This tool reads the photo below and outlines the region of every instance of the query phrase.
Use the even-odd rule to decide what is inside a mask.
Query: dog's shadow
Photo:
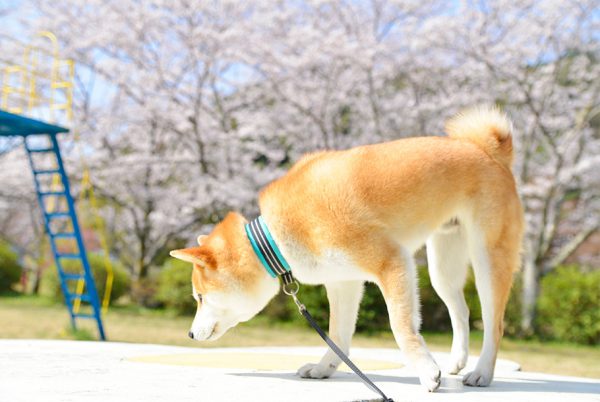
[[[487,389],[494,392],[525,392],[563,394],[586,394],[597,397],[600,393],[600,383],[589,382],[584,380],[578,381],[575,379],[571,380],[553,379],[525,378],[504,378],[500,377],[494,379],[489,388],[468,387],[466,386],[462,388],[462,392],[483,392]]]
[[[252,372],[250,373],[229,373],[232,375],[245,377],[268,378],[276,378],[286,380],[306,382],[316,381],[323,382],[363,382],[353,374],[341,372],[337,372],[331,377],[323,379],[311,379],[303,378],[294,373],[270,372]],[[369,374],[368,377],[374,382],[390,382],[419,385],[419,381],[418,378],[406,377],[399,377],[376,374]]]
[[[487,392],[520,393],[524,392],[539,393],[559,393],[586,394],[592,396],[600,396],[600,383],[576,379],[570,380],[561,379],[517,378],[505,378],[500,375],[496,377],[490,387],[472,387],[462,385],[462,375],[450,376],[442,376],[441,387],[435,392],[440,393],[464,393],[479,392],[483,394]],[[351,373],[338,372],[329,378],[320,380],[302,378],[294,373],[276,372],[252,372],[250,373],[229,373],[236,376],[262,378],[275,378],[290,381],[319,381],[337,383],[361,383],[361,379]],[[369,378],[376,383],[391,383],[411,385],[420,385],[418,377],[397,376],[377,374],[369,374]]]

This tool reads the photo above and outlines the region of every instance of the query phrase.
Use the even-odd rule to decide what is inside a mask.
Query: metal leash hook
[[[297,296],[300,286],[298,282],[294,279],[293,282],[289,283],[285,283],[283,286],[283,292],[287,295],[291,296],[293,300],[299,309],[300,313],[301,313],[306,310],[306,308],[299,300]],[[289,285],[295,285],[295,287],[291,289],[288,288]]]
[[[368,388],[382,396],[381,402],[394,402],[393,399],[387,397],[347,356],[327,335],[319,326],[303,304],[300,301],[297,296],[300,286],[298,282],[294,279],[290,282],[285,282],[282,288],[284,293],[292,298],[297,306],[300,313],[326,343],[351,370],[363,381]]]

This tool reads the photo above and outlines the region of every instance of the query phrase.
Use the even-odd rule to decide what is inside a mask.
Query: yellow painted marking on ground
[[[169,365],[184,366],[194,366],[212,368],[224,368],[249,369],[269,371],[280,370],[296,370],[303,365],[310,362],[317,363],[321,357],[305,355],[264,354],[244,353],[207,353],[205,354],[174,354],[141,356],[128,359],[129,361]],[[401,368],[402,364],[398,362],[369,359],[355,359],[355,364],[363,370],[380,370]],[[343,371],[351,371],[344,363],[339,369]]]

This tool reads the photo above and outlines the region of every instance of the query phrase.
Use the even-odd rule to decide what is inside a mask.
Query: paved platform
[[[203,402],[236,401],[318,402],[323,401],[375,401],[377,397],[352,374],[343,371],[326,380],[308,380],[297,377],[294,372],[298,366],[308,362],[316,362],[326,348],[240,348],[210,349],[138,344],[64,341],[16,340],[0,340],[0,402],[46,402],[183,401]],[[408,401],[536,401],[545,402],[600,401],[600,380],[532,373],[519,371],[519,365],[509,361],[498,361],[494,383],[488,388],[462,387],[461,376],[443,375],[441,388],[431,395],[422,389],[415,374],[402,365],[399,351],[394,349],[365,349],[355,348],[351,355],[379,387],[397,402]],[[443,368],[448,358],[448,354],[433,354]],[[467,369],[475,363],[476,359],[470,359]]]

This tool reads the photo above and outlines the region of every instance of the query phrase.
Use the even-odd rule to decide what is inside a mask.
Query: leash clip
[[[297,296],[300,286],[298,282],[294,279],[292,282],[288,283],[284,283],[283,288],[283,292],[287,295],[291,296],[293,300],[297,306],[300,312],[305,311],[306,307],[300,302]],[[287,286],[292,285],[291,289]]]

